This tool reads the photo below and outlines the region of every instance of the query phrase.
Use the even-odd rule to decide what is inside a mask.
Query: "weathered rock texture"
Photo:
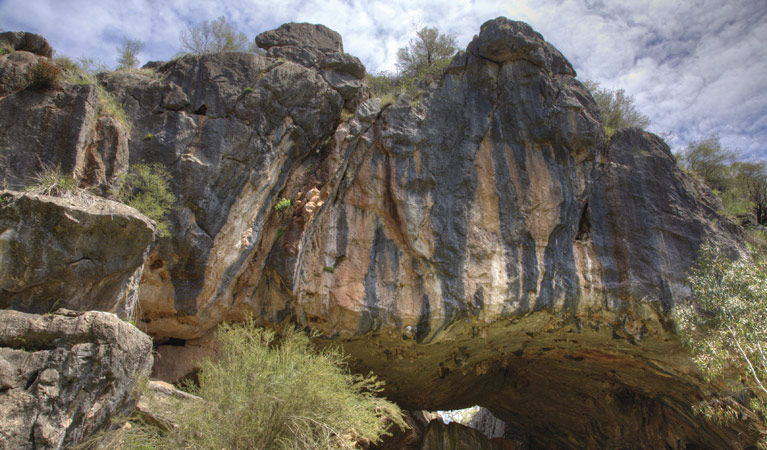
[[[72,175],[86,186],[101,187],[114,182],[118,174],[125,171],[128,166],[128,131],[125,125],[103,110],[102,94],[95,85],[67,84],[54,89],[39,90],[27,88],[29,81],[27,73],[31,66],[45,58],[23,50],[0,56],[0,121],[3,125],[0,129],[0,182],[15,190],[30,185],[45,168],[59,167],[63,173]]]
[[[237,53],[187,57],[159,66],[157,77],[126,73],[103,74],[99,82],[119,99],[132,121],[129,162],[160,162],[170,169],[178,202],[171,216],[171,237],[161,239],[146,264],[141,283],[141,325],[161,343],[204,342],[218,323],[253,315],[263,323],[277,326],[290,321],[322,331],[324,340],[342,344],[359,371],[373,370],[388,383],[388,395],[408,409],[451,409],[481,404],[534,445],[546,448],[721,448],[748,444],[753,436],[739,424],[721,427],[694,416],[691,405],[711,393],[675,336],[668,314],[675,303],[690,294],[683,281],[702,241],[714,238],[736,256],[740,251],[736,229],[718,217],[704,189],[677,170],[667,146],[655,136],[638,130],[623,130],[605,144],[597,106],[565,58],[526,24],[501,18],[485,23],[476,38],[455,57],[442,78],[416,98],[400,96],[392,106],[365,99],[361,89],[346,90],[329,72],[344,73],[352,85],[362,77],[363,68],[344,54],[339,36],[325,27],[291,23],[256,39],[268,56]],[[14,93],[0,103],[0,115],[7,105],[40,104],[80,92],[67,86],[55,94]],[[31,145],[31,152],[53,166],[74,157],[88,138],[72,137],[65,156]],[[17,151],[34,138],[18,130],[0,136],[1,154]],[[178,344],[159,347],[171,362],[188,353]],[[361,103],[352,120],[340,122],[341,109]],[[73,115],[73,129],[90,127],[79,113]],[[56,132],[39,116],[41,137]],[[288,208],[274,208],[282,198],[293,201]],[[65,122],[67,108],[52,109]],[[171,368],[158,368],[157,373],[179,374]]]
[[[112,416],[129,413],[134,405],[133,392],[138,375],[147,375],[152,363],[150,338],[131,325],[108,313],[98,312],[79,313],[63,310],[43,316],[0,309],[0,433],[0,448],[5,450],[40,449],[62,449],[78,443],[81,438],[108,424]]]
[[[62,307],[75,310],[97,310],[113,312],[128,318],[137,304],[138,286],[150,246],[154,240],[155,225],[147,218],[126,205],[85,194],[75,195],[65,198],[28,194],[11,191],[0,191],[0,308],[42,314]]]
[[[10,50],[25,51],[49,58],[52,57],[53,49],[44,37],[38,34],[26,32],[5,32],[0,34],[0,47]]]
[[[343,46],[341,36],[336,32],[324,26],[304,23],[287,23],[277,29],[265,32],[256,37],[256,42],[259,47],[266,50],[268,56],[281,58],[298,63],[306,67],[318,69],[326,81],[343,96],[347,108],[351,109],[356,107],[362,86],[362,80],[365,74],[365,68],[359,59],[343,52]]]
[[[488,438],[478,431],[457,423],[453,422],[446,424],[439,420],[434,420],[429,423],[424,434],[420,449],[423,450],[440,450],[444,449],[459,450],[496,450],[496,448],[488,439]]]

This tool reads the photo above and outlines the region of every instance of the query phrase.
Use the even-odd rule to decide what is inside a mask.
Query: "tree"
[[[456,51],[456,38],[452,35],[439,33],[438,28],[424,27],[416,32],[416,37],[410,40],[408,46],[399,49],[397,55],[397,66],[403,77],[416,78],[425,81],[430,81],[440,74],[442,68],[446,66]]]
[[[715,420],[732,421],[744,416],[754,419],[761,425],[763,438],[767,433],[767,259],[747,257],[732,262],[715,246],[704,243],[695,267],[691,271],[688,282],[693,292],[693,302],[677,306],[674,317],[682,341],[691,349],[694,361],[709,381],[720,377],[733,370],[741,381],[732,383],[734,396],[728,398],[709,399],[697,407],[698,411]],[[760,442],[760,448],[767,448],[767,438]]]
[[[118,69],[128,69],[137,68],[139,61],[137,57],[138,53],[143,49],[144,44],[141,40],[124,38],[122,45],[117,48],[119,53],[118,64]]]
[[[646,128],[650,123],[649,118],[637,110],[635,105],[633,96],[627,95],[624,89],[613,90],[600,87],[599,83],[592,81],[586,81],[584,84],[589,90],[600,109],[602,123],[605,134],[609,139],[617,130],[630,127]]]
[[[735,179],[747,199],[751,202],[753,211],[756,216],[757,222],[761,225],[767,225],[767,162],[740,162],[735,165]]]
[[[255,51],[255,46],[253,42],[249,44],[247,36],[242,32],[238,31],[234,25],[228,22],[224,15],[211,22],[206,20],[195,25],[188,25],[187,29],[181,32],[180,37],[180,42],[183,52],[200,55],[204,54],[224,52],[238,52]]]
[[[736,152],[726,148],[722,148],[718,135],[711,135],[700,140],[689,143],[687,147],[681,154],[683,165],[688,169],[698,174],[707,183],[710,188],[715,189],[721,192],[729,188],[732,180],[732,165],[735,161],[736,157]]]

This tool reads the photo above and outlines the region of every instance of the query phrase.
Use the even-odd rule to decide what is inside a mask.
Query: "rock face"
[[[408,409],[456,409],[478,404],[487,408],[532,446],[546,448],[723,448],[752,443],[753,434],[741,423],[725,426],[706,422],[693,415],[692,405],[717,389],[704,382],[675,336],[669,314],[675,303],[690,295],[683,281],[703,240],[714,239],[734,255],[742,253],[737,229],[717,216],[709,193],[677,169],[667,146],[655,136],[638,130],[621,130],[606,145],[597,106],[567,60],[528,25],[500,18],[485,23],[477,37],[453,59],[442,78],[414,99],[403,95],[390,105],[364,98],[360,62],[344,54],[339,35],[321,26],[291,23],[257,37],[267,56],[238,53],[185,57],[159,66],[156,77],[121,72],[101,75],[100,84],[121,102],[131,120],[129,162],[159,162],[169,168],[178,202],[171,216],[171,236],[160,240],[146,263],[141,281],[141,326],[156,338],[164,361],[180,361],[206,350],[216,324],[252,316],[268,326],[294,322],[323,332],[320,341],[342,344],[357,371],[374,370],[387,384],[387,395]],[[0,135],[0,154],[12,154],[27,146],[48,165],[62,164],[87,183],[78,154],[93,135],[75,131],[60,154],[47,152],[22,127]],[[47,104],[70,95],[89,96],[91,87],[66,87],[54,93],[36,94],[19,91],[0,102],[0,114],[12,105]],[[44,138],[56,133],[42,112],[30,119]],[[154,372],[173,378],[185,371],[159,362]],[[74,129],[88,129],[87,113],[70,114]],[[356,108],[353,118],[341,122],[341,108]],[[106,162],[112,146],[108,142],[97,153]],[[64,106],[54,107],[55,118],[67,117]],[[104,162],[116,174],[122,165]],[[85,109],[82,99],[66,103]]]
[[[342,95],[348,109],[356,107],[359,93],[362,88],[362,80],[365,74],[365,68],[359,59],[343,52],[343,46],[341,36],[336,32],[324,26],[304,23],[287,23],[277,29],[265,32],[256,37],[256,42],[259,47],[266,50],[268,56],[282,58],[295,62],[309,68],[315,68],[319,70],[325,80]]]
[[[62,307],[77,310],[97,310],[114,312],[123,317],[129,317],[137,303],[139,282],[150,246],[154,240],[155,225],[145,217],[126,205],[83,194],[67,198],[61,198],[7,191],[0,191],[0,308],[42,314]]]
[[[133,395],[137,375],[147,375],[152,363],[150,338],[131,325],[108,313],[98,312],[77,313],[64,310],[42,316],[0,309],[0,396],[0,449],[62,449],[78,443],[82,437],[109,423],[111,417],[130,412],[134,404]]]
[[[27,89],[28,79],[27,72],[33,64],[44,58],[23,50],[0,56],[0,123],[5,124],[0,129],[0,182],[13,189],[20,189],[33,183],[35,178],[46,168],[59,167],[63,173],[70,174],[87,185],[97,187],[113,183],[118,174],[128,169],[128,131],[125,125],[103,111],[102,93],[93,85],[65,84],[60,88],[44,90]]]

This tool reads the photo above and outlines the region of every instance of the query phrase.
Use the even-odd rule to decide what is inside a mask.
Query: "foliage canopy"
[[[744,215],[752,211],[758,224],[767,225],[767,162],[745,162],[737,160],[737,152],[722,146],[718,136],[712,135],[690,143],[686,149],[679,154],[679,159],[684,168],[698,175],[721,199],[724,214],[733,218]]]
[[[193,25],[188,25],[187,29],[181,32],[179,36],[182,52],[187,53],[200,55],[212,53],[227,52],[240,52],[255,51],[254,43],[249,44],[247,36],[242,32],[238,31],[233,24],[228,22],[224,16],[221,16],[211,22],[207,20]]]
[[[649,126],[650,122],[649,118],[645,115],[639,112],[636,108],[633,96],[627,95],[624,89],[613,90],[600,87],[599,83],[592,81],[586,81],[584,84],[589,90],[600,109],[601,117],[605,135],[609,138],[619,129],[631,127],[645,128]]]
[[[144,44],[141,40],[124,38],[122,45],[118,49],[119,54],[118,63],[118,69],[132,69],[137,67],[139,63],[138,57],[138,53],[140,53],[144,46]]]
[[[709,400],[698,407],[709,418],[720,421],[734,420],[744,413],[757,418],[767,432],[767,345],[767,259],[747,257],[732,262],[717,247],[706,243],[702,248],[697,264],[690,274],[688,281],[693,291],[694,303],[678,306],[675,312],[675,318],[680,336],[692,351],[694,361],[709,380],[720,377],[729,370],[735,370],[741,382],[734,382],[731,387],[735,395],[731,398]],[[760,443],[761,448],[767,448],[767,439]]]
[[[416,37],[410,40],[408,45],[399,49],[397,55],[397,67],[403,77],[414,78],[435,77],[437,68],[445,66],[456,52],[456,39],[454,35],[440,33],[437,28],[429,27],[424,27],[416,31]]]

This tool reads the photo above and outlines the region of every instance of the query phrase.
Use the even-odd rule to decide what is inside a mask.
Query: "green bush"
[[[116,199],[138,210],[145,215],[156,222],[159,236],[163,237],[168,235],[169,223],[166,216],[171,209],[176,199],[170,189],[170,182],[171,176],[165,167],[159,164],[148,164],[138,163],[131,166],[128,172],[119,177],[116,188]]]
[[[54,63],[48,60],[42,60],[30,67],[28,73],[28,78],[29,86],[34,88],[41,89],[56,88],[60,86],[63,78],[63,71]]]
[[[292,204],[291,200],[286,198],[280,198],[274,208],[277,211],[282,211],[288,209]]]
[[[587,81],[583,84],[591,93],[595,101],[600,108],[601,120],[605,136],[608,140],[617,130],[630,127],[636,127],[644,129],[649,126],[650,122],[649,118],[645,115],[639,112],[636,108],[633,96],[626,94],[624,89],[613,90],[600,87],[599,83],[592,81]]]
[[[188,401],[176,407],[178,428],[163,431],[143,423],[134,423],[130,429],[121,431],[122,438],[112,438],[111,442],[122,442],[121,448],[196,449],[356,449],[358,439],[377,443],[391,425],[405,426],[400,409],[394,404],[376,396],[383,384],[370,374],[366,377],[350,374],[339,350],[330,348],[316,351],[305,333],[290,327],[279,339],[272,330],[259,329],[251,319],[241,324],[220,326],[217,335],[220,353],[217,361],[205,360],[199,373],[199,385],[189,389],[203,401]]]
[[[767,347],[767,259],[748,257],[732,262],[715,246],[707,244],[702,247],[696,266],[691,271],[688,282],[693,291],[693,302],[676,307],[674,317],[682,341],[689,346],[696,364],[708,380],[720,378],[731,379],[732,396],[710,399],[698,405],[697,410],[709,418],[721,422],[731,421],[743,417],[756,419],[767,433],[767,358],[764,353]],[[759,447],[767,449],[767,440],[762,440]],[[733,372],[737,375],[738,381],[732,380]]]
[[[59,165],[55,168],[44,166],[42,172],[36,176],[32,185],[25,188],[25,191],[36,194],[63,197],[67,196],[78,191],[78,184],[72,175],[62,173]]]

